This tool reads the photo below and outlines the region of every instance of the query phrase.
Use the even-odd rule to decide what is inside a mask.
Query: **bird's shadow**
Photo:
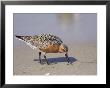
[[[48,62],[51,63],[56,64],[60,62],[67,62],[67,61],[66,57],[57,57],[55,58],[47,58]],[[71,64],[75,62],[76,60],[77,62],[77,59],[73,57],[69,57],[69,63],[71,63]],[[43,62],[46,62],[45,59],[42,59]],[[37,61],[39,61],[38,59]]]
[[[48,58],[48,60],[50,63],[54,63],[63,62],[67,62],[67,59],[64,57],[58,57],[56,58]],[[69,57],[69,62],[71,63],[75,63],[73,62],[78,61],[73,57]]]

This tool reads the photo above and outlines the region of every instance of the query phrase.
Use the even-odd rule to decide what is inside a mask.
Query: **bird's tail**
[[[31,38],[31,36],[23,36],[15,35],[15,37],[21,40],[25,41],[29,41]]]
[[[23,41],[27,44],[33,49],[36,49],[38,45],[37,46],[37,42],[34,42],[33,36],[21,36],[15,35],[18,39]]]

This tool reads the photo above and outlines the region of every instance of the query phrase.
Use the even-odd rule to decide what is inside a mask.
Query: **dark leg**
[[[44,55],[44,57],[48,65],[49,65],[49,63],[46,57],[46,55]]]
[[[67,52],[65,55],[68,63],[69,63],[69,58]]]
[[[41,59],[41,52],[39,52],[39,58],[40,64],[42,64]]]

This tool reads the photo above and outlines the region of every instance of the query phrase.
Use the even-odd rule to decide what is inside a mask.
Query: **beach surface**
[[[91,44],[92,43],[88,44],[68,44],[69,50],[69,57],[71,64],[68,64],[65,58],[63,53],[54,53],[48,54],[46,55],[48,60],[50,64],[51,65],[47,65],[42,55],[42,60],[44,64],[41,65],[39,62],[38,55],[38,51],[36,50],[31,49],[30,47],[24,44],[18,45],[19,46],[14,46],[14,52],[13,61],[14,59],[13,68],[13,74],[16,75],[97,75],[97,48],[96,44]],[[35,62],[34,59],[37,59]]]

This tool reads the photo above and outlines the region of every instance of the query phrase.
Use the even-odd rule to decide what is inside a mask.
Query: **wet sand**
[[[43,60],[44,64],[42,65],[39,63],[38,54],[39,53],[35,50],[33,50],[28,46],[24,44],[22,44],[18,46],[14,46],[14,58],[13,56],[14,62],[14,68],[13,66],[14,71],[13,74],[16,75],[97,75],[97,46],[94,44],[68,44],[69,48],[69,56],[71,64],[68,64],[64,56],[64,54],[57,54],[59,53],[53,54],[47,54],[48,62],[49,60],[50,65],[47,65],[44,59]],[[38,59],[38,60],[34,61],[34,59]]]

